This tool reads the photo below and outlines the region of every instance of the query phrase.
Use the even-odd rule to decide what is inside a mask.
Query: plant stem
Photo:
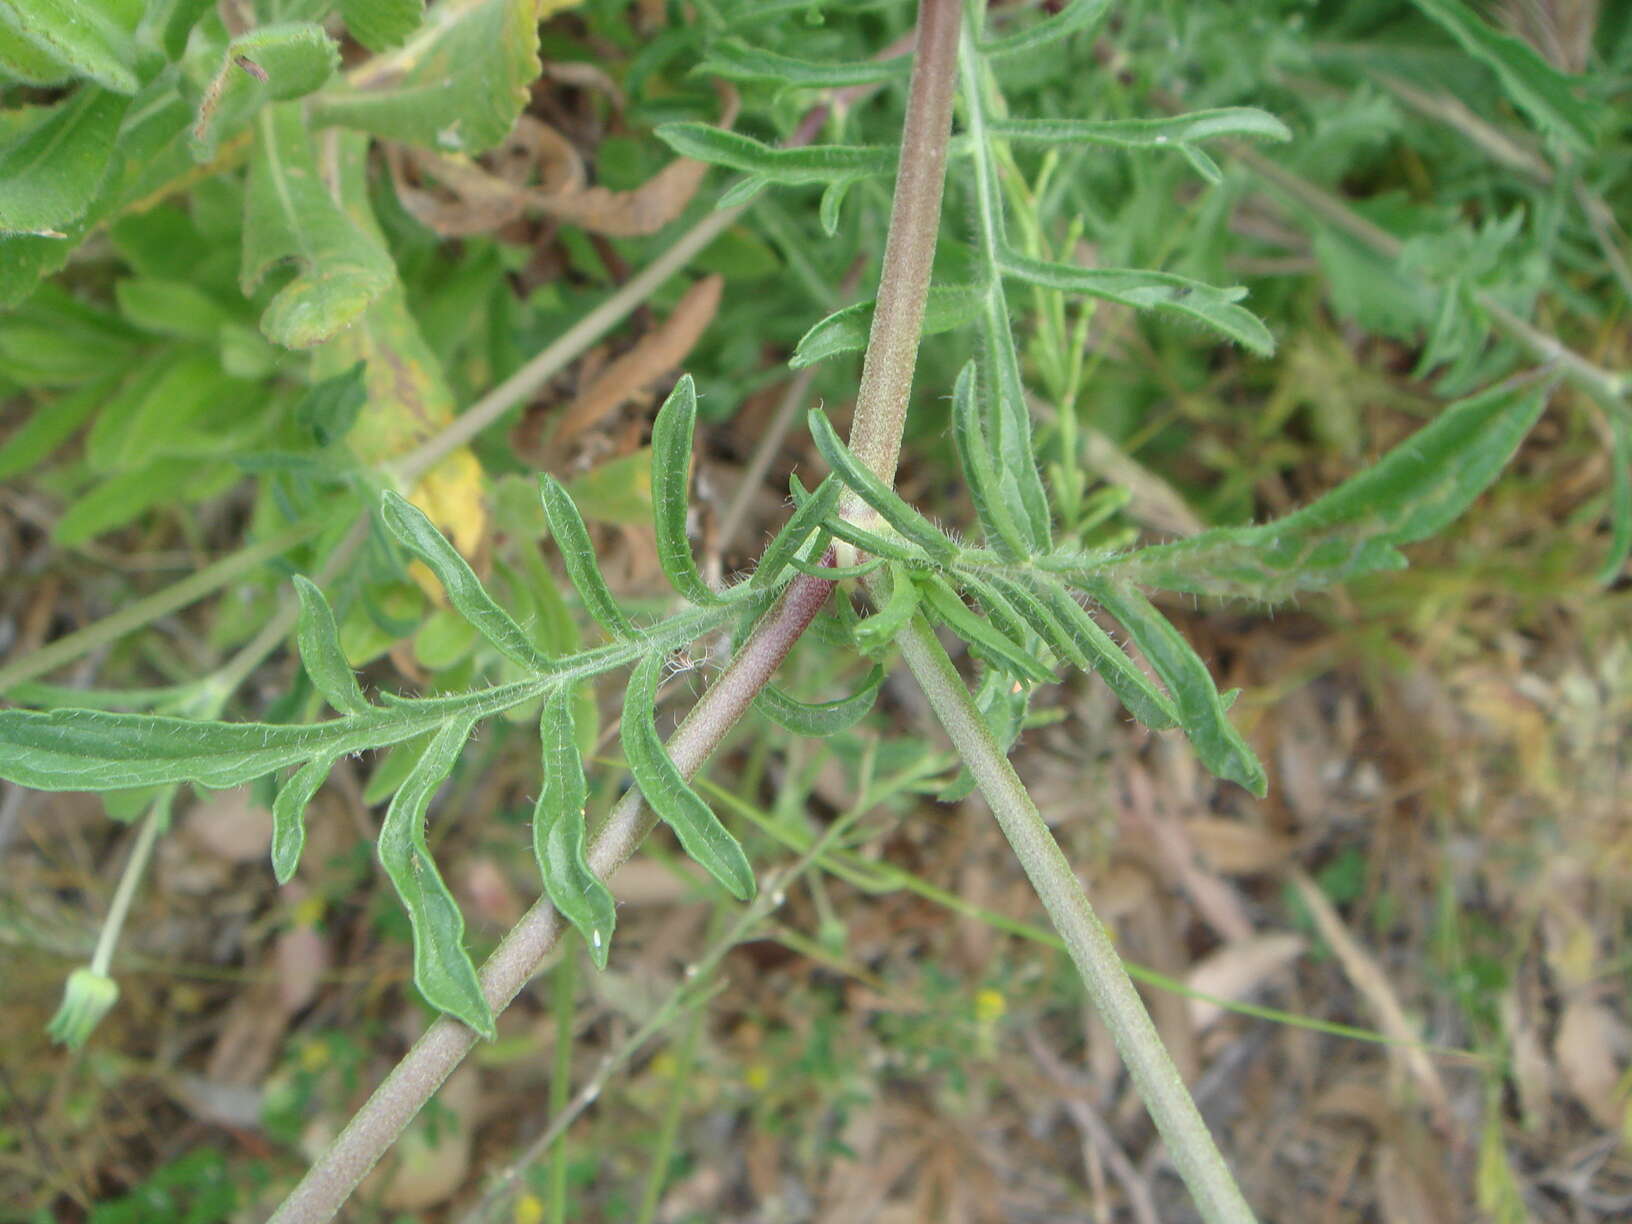
[[[901,159],[905,190],[899,182],[881,278],[881,295],[870,342],[894,356],[873,368],[870,394],[858,403],[851,438],[872,437],[874,461],[895,470],[939,221],[941,186],[908,171],[917,159],[929,158],[943,180],[955,75],[960,0],[923,0]],[[444,1016],[433,1023],[313,1165],[271,1219],[274,1224],[310,1224],[330,1220],[403,1129],[474,1045],[478,1035],[459,1021]],[[684,776],[693,774],[747,709],[832,592],[831,581],[804,575],[798,576],[671,737],[666,748]],[[482,990],[495,1015],[506,1008],[558,941],[564,927],[555,909],[542,897],[505,937],[480,972]],[[656,820],[632,787],[597,833],[586,854],[591,870],[604,879],[632,854]],[[552,346],[458,419],[437,441],[449,448],[467,440],[500,415],[499,392],[513,403],[524,372],[541,384]],[[397,476],[410,479],[435,463],[447,450],[430,451],[429,444],[398,462]],[[889,310],[882,304],[885,286],[894,286]],[[910,235],[897,236],[896,226],[910,227]]]
[[[898,172],[880,282],[849,441],[851,449],[884,483],[893,485],[909,400],[939,227],[945,176],[946,155],[957,77],[956,66],[961,0],[923,0],[919,13],[917,46],[906,111]]]
[[[1096,916],[1076,876],[1008,760],[990,734],[946,652],[919,613],[896,639],[903,657],[977,783],[1071,956],[1097,1013],[1104,1020],[1137,1087],[1204,1219],[1210,1224],[1250,1224],[1255,1219],[1211,1137],[1102,924]]]
[[[168,826],[176,788],[166,788],[152,803],[143,817],[138,836],[123,870],[107,915],[104,919],[90,965],[92,972],[108,977],[114,952],[137,887],[146,870],[159,834]]]
[[[474,1045],[478,1035],[461,1022],[444,1016],[433,1023],[311,1167],[272,1218],[273,1224],[308,1224],[331,1219],[365,1176]],[[833,583],[802,575],[797,577],[666,743],[670,755],[685,776],[695,773],[744,712],[829,596]],[[550,901],[542,898],[517,922],[481,969],[480,985],[495,1015],[507,1007],[557,943],[565,928]],[[598,832],[587,852],[588,866],[604,880],[631,856],[657,820],[631,787]]]

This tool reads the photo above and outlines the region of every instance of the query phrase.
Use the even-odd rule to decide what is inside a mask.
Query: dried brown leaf
[[[1277,870],[1287,862],[1293,848],[1288,839],[1238,820],[1207,816],[1195,816],[1186,819],[1183,824],[1190,841],[1208,864],[1216,871],[1229,875],[1261,874]]]
[[[562,447],[609,414],[647,385],[680,366],[717,312],[723,287],[723,278],[713,274],[693,284],[664,322],[641,338],[635,347],[611,363],[571,404],[558,423],[552,442]]]
[[[1228,1001],[1239,1001],[1248,997],[1272,977],[1294,962],[1305,950],[1305,939],[1290,932],[1253,936],[1224,945],[1197,963],[1187,975],[1186,983],[1191,989]],[[1224,1015],[1224,1008],[1205,1000],[1189,999],[1189,1006],[1192,1023],[1199,1032]]]
[[[1598,1124],[1609,1129],[1619,1129],[1628,1105],[1621,1083],[1625,1067],[1621,1065],[1628,1047],[1628,1034],[1624,1025],[1605,1003],[1586,997],[1577,997],[1566,1006],[1553,1041],[1553,1056],[1567,1089]]]

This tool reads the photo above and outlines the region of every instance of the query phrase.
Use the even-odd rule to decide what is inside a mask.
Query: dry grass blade
[[[1302,870],[1293,869],[1289,877],[1320,934],[1334,952],[1347,977],[1372,1010],[1381,1032],[1400,1044],[1391,1053],[1401,1061],[1437,1118],[1446,1119],[1449,1113],[1449,1098],[1441,1077],[1427,1052],[1420,1047],[1421,1037],[1407,1017],[1386,974],[1373,957],[1354,939],[1325,895]]]

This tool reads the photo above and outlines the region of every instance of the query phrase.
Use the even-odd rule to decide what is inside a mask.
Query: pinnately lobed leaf
[[[998,474],[998,460],[989,444],[980,415],[975,361],[971,360],[964,366],[955,384],[952,407],[953,436],[974,506],[984,534],[989,543],[1008,559],[1017,560],[1029,554],[1028,542],[1009,502]]]
[[[897,494],[860,461],[839,438],[825,414],[819,409],[812,409],[808,414],[809,427],[818,450],[844,483],[904,537],[924,550],[929,557],[942,562],[954,560],[959,548],[949,537]]]
[[[894,172],[898,155],[894,147],[822,145],[813,147],[775,148],[742,134],[695,122],[677,122],[660,125],[654,133],[680,155],[749,174],[767,182],[789,185],[839,182],[859,177],[885,175]]]
[[[918,607],[919,591],[908,568],[899,562],[889,563],[890,583],[889,593],[875,612],[858,622],[851,630],[858,648],[872,657],[879,657],[906,625]]]
[[[1131,586],[1106,583],[1093,586],[1088,592],[1123,626],[1167,688],[1179,715],[1179,723],[1205,765],[1218,776],[1235,782],[1261,798],[1267,791],[1267,780],[1263,767],[1228,718],[1227,707],[1206,666],[1189,643],[1141,592]]]
[[[1251,527],[1213,529],[1182,541],[1141,549],[1111,567],[1113,574],[1146,585],[1184,592],[1265,599],[1281,599],[1298,590],[1324,586],[1366,573],[1402,567],[1406,562],[1397,547],[1431,536],[1459,516],[1502,470],[1541,413],[1549,388],[1505,383],[1448,406],[1433,422],[1416,432],[1372,466],[1304,508],[1271,523]]]
[[[795,734],[812,737],[832,736],[850,728],[862,719],[873,707],[885,677],[884,669],[875,665],[870,672],[861,689],[850,696],[823,703],[807,703],[793,698],[774,685],[768,685],[755,697],[755,703],[760,712],[785,729]]]
[[[911,56],[898,56],[885,60],[870,60],[845,63],[826,63],[787,56],[752,46],[737,38],[728,38],[711,46],[704,61],[693,71],[739,81],[778,84],[788,87],[827,89],[886,82],[904,77],[910,68]]]
[[[1019,643],[1010,639],[992,623],[971,611],[956,592],[938,574],[915,575],[925,607],[952,632],[964,640],[975,654],[1023,683],[1046,684],[1054,680],[1054,674]]]
[[[576,506],[567,492],[551,474],[541,473],[538,479],[542,502],[550,528],[569,576],[591,616],[613,637],[627,639],[635,636],[634,628],[622,611],[600,571],[587,530]]]
[[[791,368],[803,368],[840,353],[865,350],[870,332],[875,305],[874,301],[864,301],[839,309],[813,325],[800,339],[788,363]],[[987,296],[984,287],[965,284],[931,285],[920,335],[939,334],[973,322],[978,318]]]
[[[775,585],[791,560],[814,532],[820,528],[837,507],[843,487],[836,477],[830,474],[796,509],[794,513],[762,553],[755,572],[749,582],[750,589],[762,589]]]
[[[551,671],[553,664],[536,647],[514,620],[496,603],[462,556],[419,508],[389,489],[382,494],[381,511],[384,522],[393,535],[431,569],[442,585],[451,605],[499,651],[525,669],[540,674]]]
[[[276,880],[281,886],[293,878],[305,842],[304,812],[338,758],[334,756],[320,756],[309,761],[288,778],[278,790],[272,809],[273,825],[271,860]]]
[[[621,720],[622,743],[637,786],[652,809],[675,833],[685,851],[738,900],[752,899],[758,887],[752,868],[740,844],[686,780],[666,750],[654,723],[656,696],[662,668],[662,657],[652,653],[635,666],[631,675]]]
[[[686,530],[692,450],[696,415],[696,396],[692,378],[684,374],[662,406],[654,422],[651,447],[651,484],[657,551],[662,569],[679,594],[695,604],[717,604],[724,600],[707,585],[697,567]]]
[[[69,709],[46,711],[0,710],[0,777],[39,790],[110,790],[184,782],[215,788],[231,787],[322,756],[337,756],[398,743],[437,729],[453,718],[484,718],[536,698],[552,687],[547,680],[526,680],[464,694],[413,700],[398,699],[369,713],[307,725],[203,721],[166,716]]]
[[[1199,321],[1262,356],[1274,354],[1274,340],[1264,325],[1254,314],[1235,304],[1247,292],[1242,288],[1221,289],[1171,274],[1131,269],[1091,269],[1039,260],[1011,251],[1002,254],[1000,264],[1003,273],[1047,288],[1082,294],[1138,308],[1177,314]]]
[[[425,839],[424,820],[432,796],[456,763],[475,721],[469,717],[452,718],[436,733],[392,800],[378,836],[379,858],[409,914],[413,932],[415,984],[429,1003],[491,1039],[495,1034],[493,1013],[482,993],[473,962],[463,943],[465,925],[462,913],[435,866]]]
[[[616,919],[615,900],[606,886],[590,869],[585,858],[587,785],[576,737],[574,686],[563,685],[545,702],[540,719],[543,765],[542,785],[533,816],[533,846],[546,893],[559,912],[579,930],[597,967],[605,969]]]
[[[297,641],[304,668],[318,690],[335,710],[342,714],[363,714],[373,712],[374,708],[365,698],[341,647],[332,610],[319,588],[303,576],[295,575],[294,580],[300,604],[297,632]]]
[[[1109,8],[1111,0],[1072,0],[1055,13],[1007,35],[981,41],[980,50],[983,57],[999,59],[1014,56],[1031,54],[1060,39],[1089,30],[1100,21]]]
[[[1589,153],[1597,143],[1596,127],[1602,109],[1575,96],[1573,79],[1546,61],[1531,45],[1516,37],[1497,31],[1462,0],[1414,0],[1415,6],[1452,35],[1469,55],[1483,62],[1496,73],[1509,97],[1543,129],[1560,138],[1575,154]]]

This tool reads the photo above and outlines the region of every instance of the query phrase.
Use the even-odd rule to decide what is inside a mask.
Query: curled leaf
[[[885,676],[883,669],[875,665],[861,689],[847,697],[823,703],[807,703],[793,698],[774,685],[767,685],[755,698],[756,708],[779,725],[795,734],[812,737],[825,737],[837,734],[856,724],[872,709]]]
[[[622,743],[636,782],[648,804],[675,832],[685,851],[738,900],[752,899],[758,886],[744,850],[688,782],[666,750],[654,723],[657,686],[661,675],[662,657],[651,653],[633,669],[622,715]]]
[[[616,917],[615,900],[605,884],[591,871],[585,858],[585,808],[587,789],[581,756],[577,745],[574,686],[563,684],[546,701],[539,720],[543,754],[543,782],[533,815],[533,848],[547,895],[558,910],[580,931],[598,968],[605,968]]]

